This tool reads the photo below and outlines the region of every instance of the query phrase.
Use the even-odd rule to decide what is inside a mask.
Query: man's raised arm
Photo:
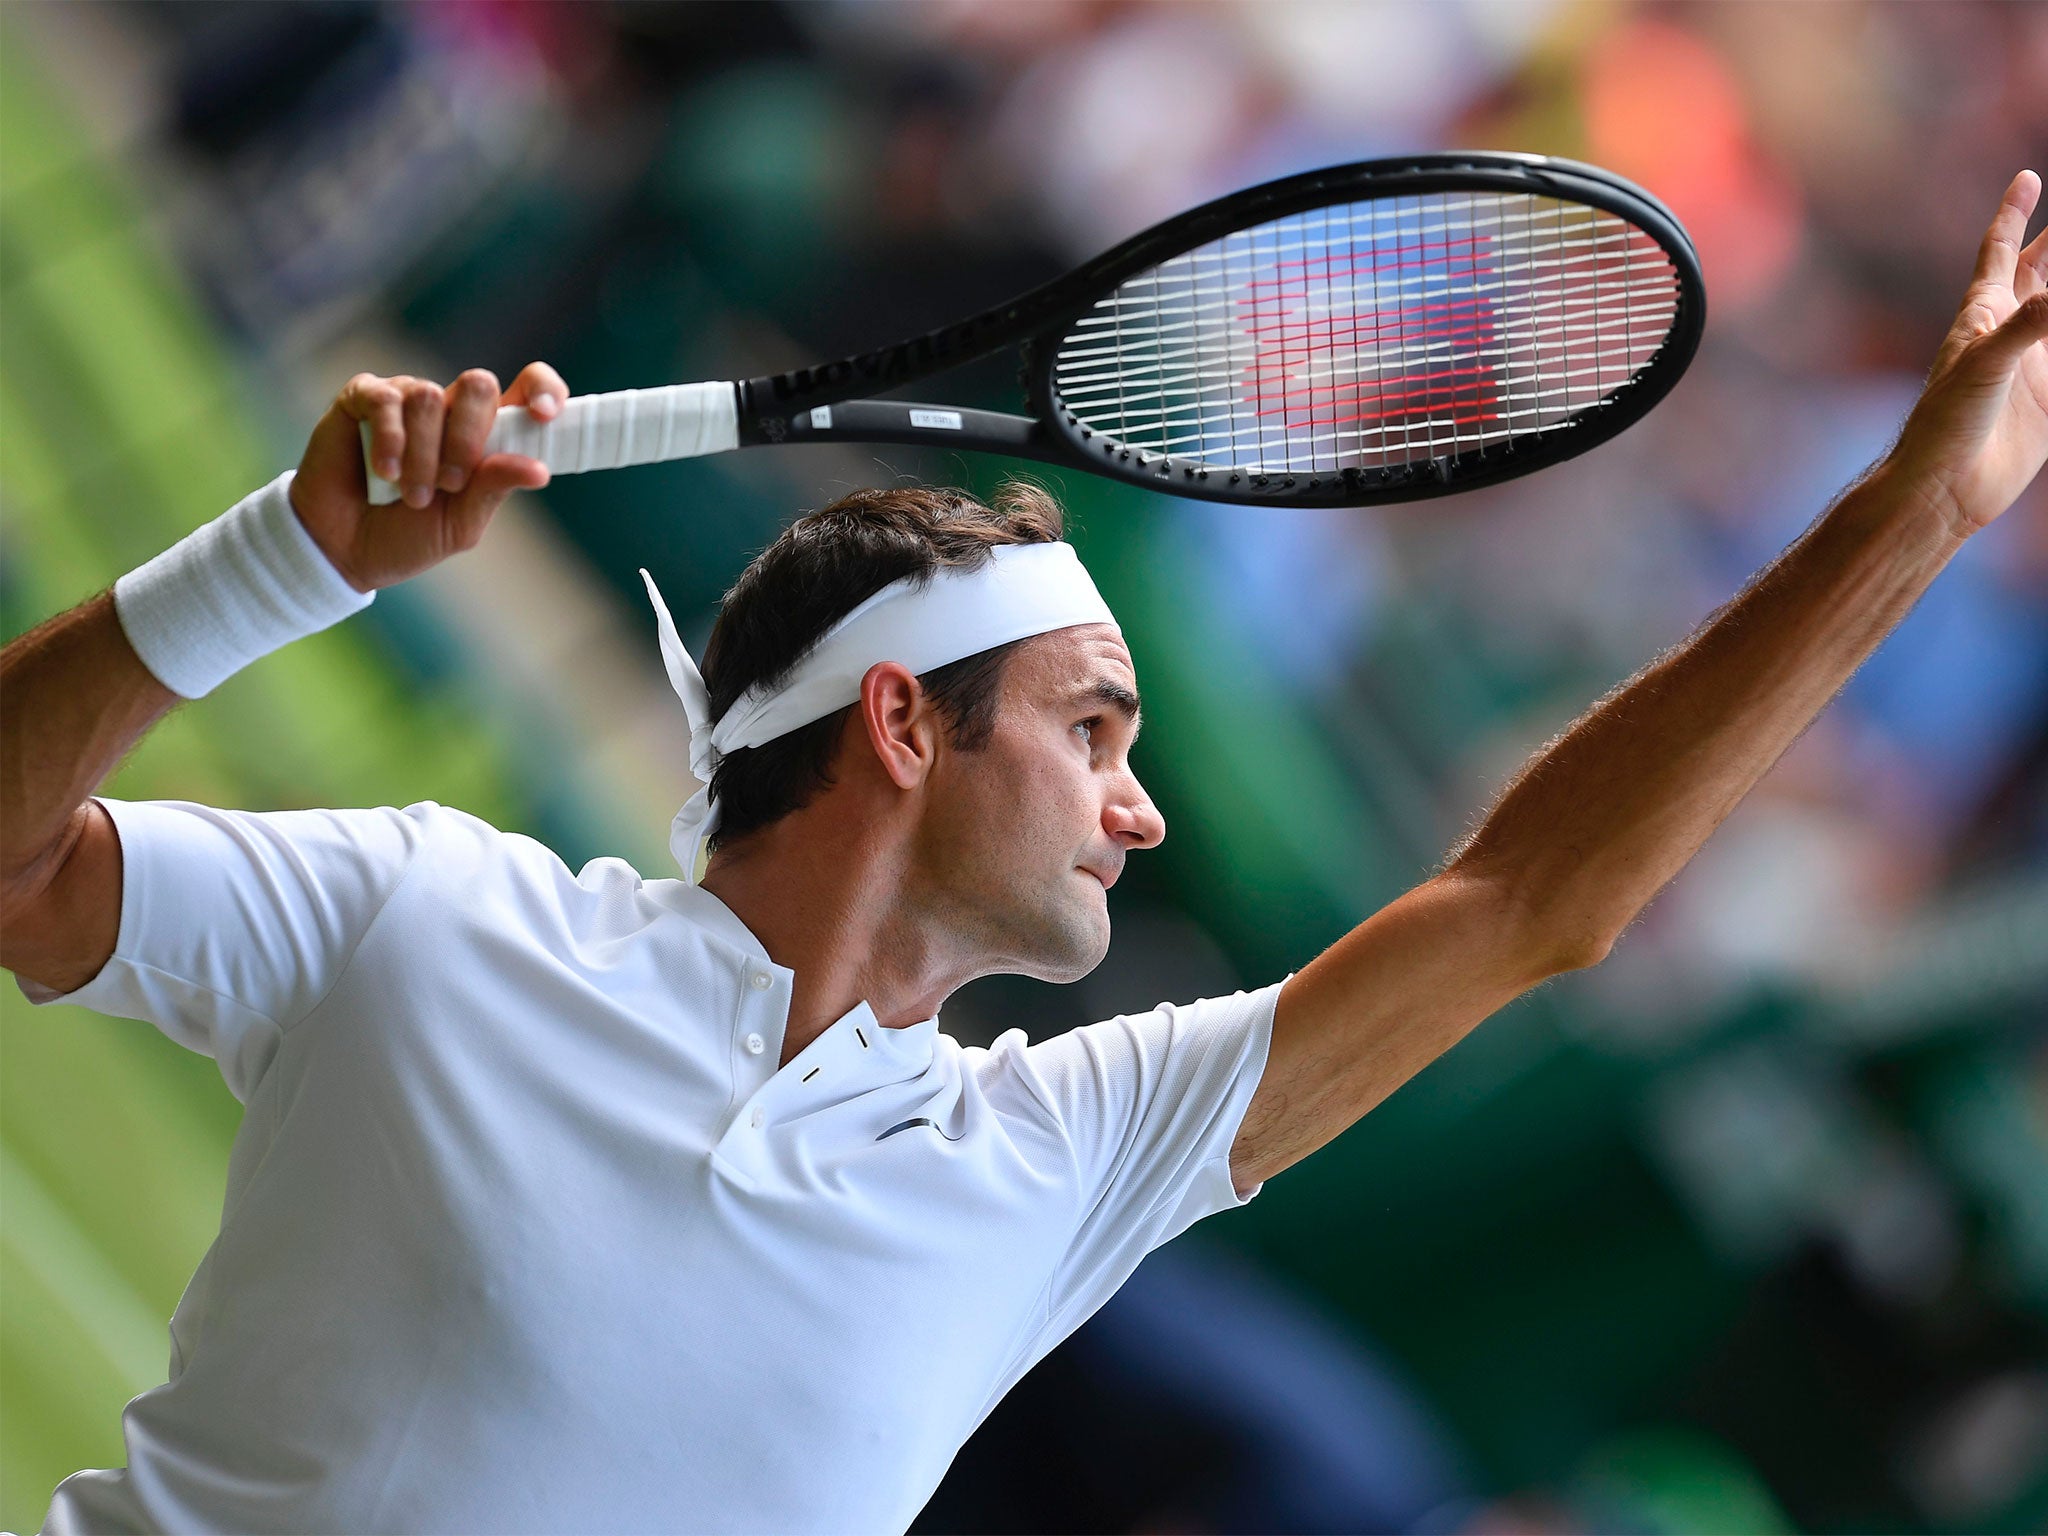
[[[1497,1009],[1550,975],[1595,964],[1904,616],[1965,540],[2012,505],[2048,460],[2048,232],[2021,248],[2042,184],[2030,170],[2013,180],[1983,241],[1972,286],[1896,446],[1878,466],[1689,639],[1599,702],[1524,768],[1441,874],[1386,906],[1292,978],[1279,996],[1267,1068],[1232,1150],[1232,1176],[1243,1190],[1328,1142]]]
[[[267,649],[344,617],[372,594],[473,545],[510,491],[545,483],[547,470],[530,458],[481,452],[499,404],[524,404],[540,420],[556,415],[568,392],[555,370],[536,362],[501,396],[494,376],[475,369],[445,388],[424,380],[359,375],[348,383],[314,431],[289,489],[274,484],[102,594],[9,643],[0,660],[0,965],[57,992],[69,992],[93,978],[114,951],[121,907],[121,849],[111,817],[87,797],[155,722],[181,699],[198,696]],[[360,441],[367,422],[379,473],[402,484],[406,499],[387,508],[367,505]]]

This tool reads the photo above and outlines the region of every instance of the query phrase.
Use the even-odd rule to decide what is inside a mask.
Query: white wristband
[[[113,590],[121,628],[147,669],[172,692],[197,699],[246,665],[293,640],[328,627],[369,605],[375,594],[355,591],[306,531],[288,500],[292,472],[287,472],[155,558],[118,579]]]

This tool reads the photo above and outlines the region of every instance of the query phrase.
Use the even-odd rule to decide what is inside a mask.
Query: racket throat
[[[887,443],[976,449],[1035,459],[1060,457],[1048,443],[1041,423],[1028,417],[950,405],[891,400],[853,399],[786,412],[766,403],[773,396],[757,386],[765,381],[747,381],[740,385],[740,445],[817,443]]]

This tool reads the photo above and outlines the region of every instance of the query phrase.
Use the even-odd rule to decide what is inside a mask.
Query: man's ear
[[[931,769],[938,742],[938,722],[935,706],[925,697],[915,675],[899,662],[878,662],[863,677],[858,709],[870,744],[887,776],[901,789],[915,788]]]

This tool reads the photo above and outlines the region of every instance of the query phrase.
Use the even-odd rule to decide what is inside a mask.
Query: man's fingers
[[[2014,282],[2014,296],[2018,301],[2023,302],[2048,288],[2048,226],[2047,225],[2019,255]]]
[[[376,473],[383,479],[395,481],[399,476],[405,437],[402,415],[401,382],[362,372],[350,379],[337,397],[337,404],[345,414],[360,422],[368,423],[371,430],[371,457]]]
[[[523,368],[504,393],[503,404],[525,405],[535,420],[553,420],[569,397],[569,391],[560,374],[552,366],[536,360]]]
[[[500,404],[524,405],[538,420],[554,419],[568,397],[567,385],[552,367],[538,362],[528,365],[501,396],[496,376],[484,369],[469,369],[446,387],[408,376],[385,378],[366,373],[351,378],[335,401],[343,415],[369,425],[371,466],[379,477],[398,483],[405,503],[417,509],[432,505],[437,490],[450,494],[448,511],[464,548],[476,539],[498,503],[515,488],[539,488],[550,476],[539,461],[510,454],[484,455]]]
[[[2048,292],[2034,294],[1993,331],[1979,339],[1972,349],[1989,364],[2002,372],[2008,371],[2029,347],[2048,340]]]
[[[405,435],[400,481],[405,502],[417,509],[431,504],[438,475],[445,401],[442,388],[426,380],[412,380],[403,387],[402,417]]]
[[[515,490],[541,488],[549,479],[549,470],[537,460],[520,455],[502,453],[490,455],[475,468],[463,493],[451,498],[448,514],[452,540],[456,548],[465,550],[474,547],[501,503]]]
[[[537,489],[547,485],[551,471],[539,460],[517,454],[499,453],[491,455],[480,464],[470,480],[474,496],[495,496],[500,499],[517,489]],[[465,494],[464,501],[472,499],[472,494]]]
[[[2023,170],[2010,183],[1981,243],[1973,285],[1990,284],[2007,291],[2013,287],[2017,262],[2029,219],[2037,203],[2041,187],[2040,179],[2032,170]]]
[[[440,469],[437,482],[441,490],[460,491],[482,458],[489,433],[494,423],[499,402],[498,379],[485,369],[471,369],[459,376],[446,392],[446,413],[442,436]]]

